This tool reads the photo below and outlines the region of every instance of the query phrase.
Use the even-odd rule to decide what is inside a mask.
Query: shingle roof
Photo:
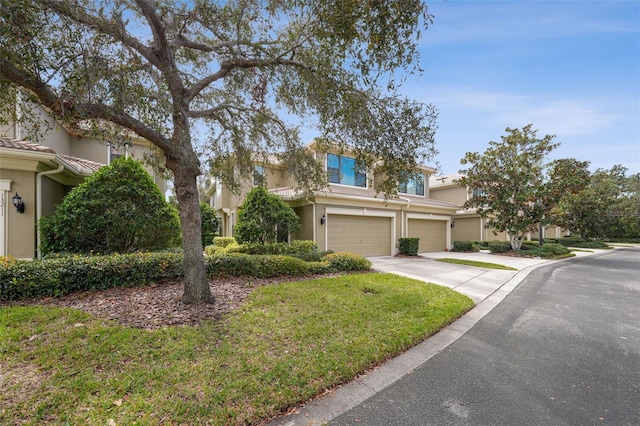
[[[313,196],[323,196],[339,195],[357,198],[361,198],[385,202],[384,194],[375,192],[375,190],[355,187],[332,186],[318,190],[313,193]],[[456,204],[438,200],[417,196],[412,196],[405,193],[400,196],[390,197],[389,200],[394,201],[401,201],[405,202],[408,200],[414,205],[419,205],[459,209],[462,207]],[[271,188],[270,192],[278,195],[286,199],[300,199],[311,195],[311,193],[296,189],[292,187]]]

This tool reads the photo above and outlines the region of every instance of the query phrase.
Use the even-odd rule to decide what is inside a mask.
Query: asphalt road
[[[513,293],[456,342],[401,380],[330,422],[332,426],[353,425],[640,425],[640,249],[617,249],[602,254],[556,263],[538,268],[527,277]]]

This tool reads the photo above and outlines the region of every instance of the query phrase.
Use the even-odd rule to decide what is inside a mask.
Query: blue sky
[[[539,135],[554,134],[561,145],[548,158],[575,158],[582,161],[590,161],[592,170],[621,164],[629,169],[629,174],[640,172],[640,1],[629,1],[466,1],[428,2],[430,12],[436,18],[421,40],[421,63],[424,73],[419,77],[410,77],[402,87],[402,91],[414,99],[435,104],[439,111],[436,145],[439,152],[436,158],[443,174],[455,173],[461,168],[460,159],[469,151],[483,152],[491,140],[499,141],[506,127],[519,128],[531,122]]]

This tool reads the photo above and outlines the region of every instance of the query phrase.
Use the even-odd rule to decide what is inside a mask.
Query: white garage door
[[[357,216],[330,214],[328,217],[327,223],[328,241],[328,249],[336,252],[343,251],[369,256],[391,255],[391,218],[383,217]]]
[[[446,235],[446,221],[440,220],[408,219],[408,236],[414,238],[419,238],[419,252],[428,252],[443,251],[447,248]]]

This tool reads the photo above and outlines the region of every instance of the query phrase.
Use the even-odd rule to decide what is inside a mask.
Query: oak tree
[[[300,187],[314,188],[326,181],[326,175],[304,148],[294,116],[316,126],[319,147],[349,146],[364,166],[379,165],[385,178],[379,189],[393,194],[400,174],[433,157],[436,110],[430,106],[399,96],[396,77],[419,71],[417,45],[431,18],[421,0],[355,1],[309,0],[237,0],[233,1],[183,0],[0,0],[0,119],[27,120],[29,111],[15,115],[16,92],[26,101],[44,106],[57,120],[92,132],[133,133],[151,142],[162,152],[166,168],[172,173],[179,206],[184,254],[185,280],[184,303],[214,302],[205,272],[201,241],[200,212],[196,179],[207,165],[213,175],[232,186],[237,176],[250,176],[250,164],[257,154],[275,154]],[[225,159],[234,157],[233,168]]]

